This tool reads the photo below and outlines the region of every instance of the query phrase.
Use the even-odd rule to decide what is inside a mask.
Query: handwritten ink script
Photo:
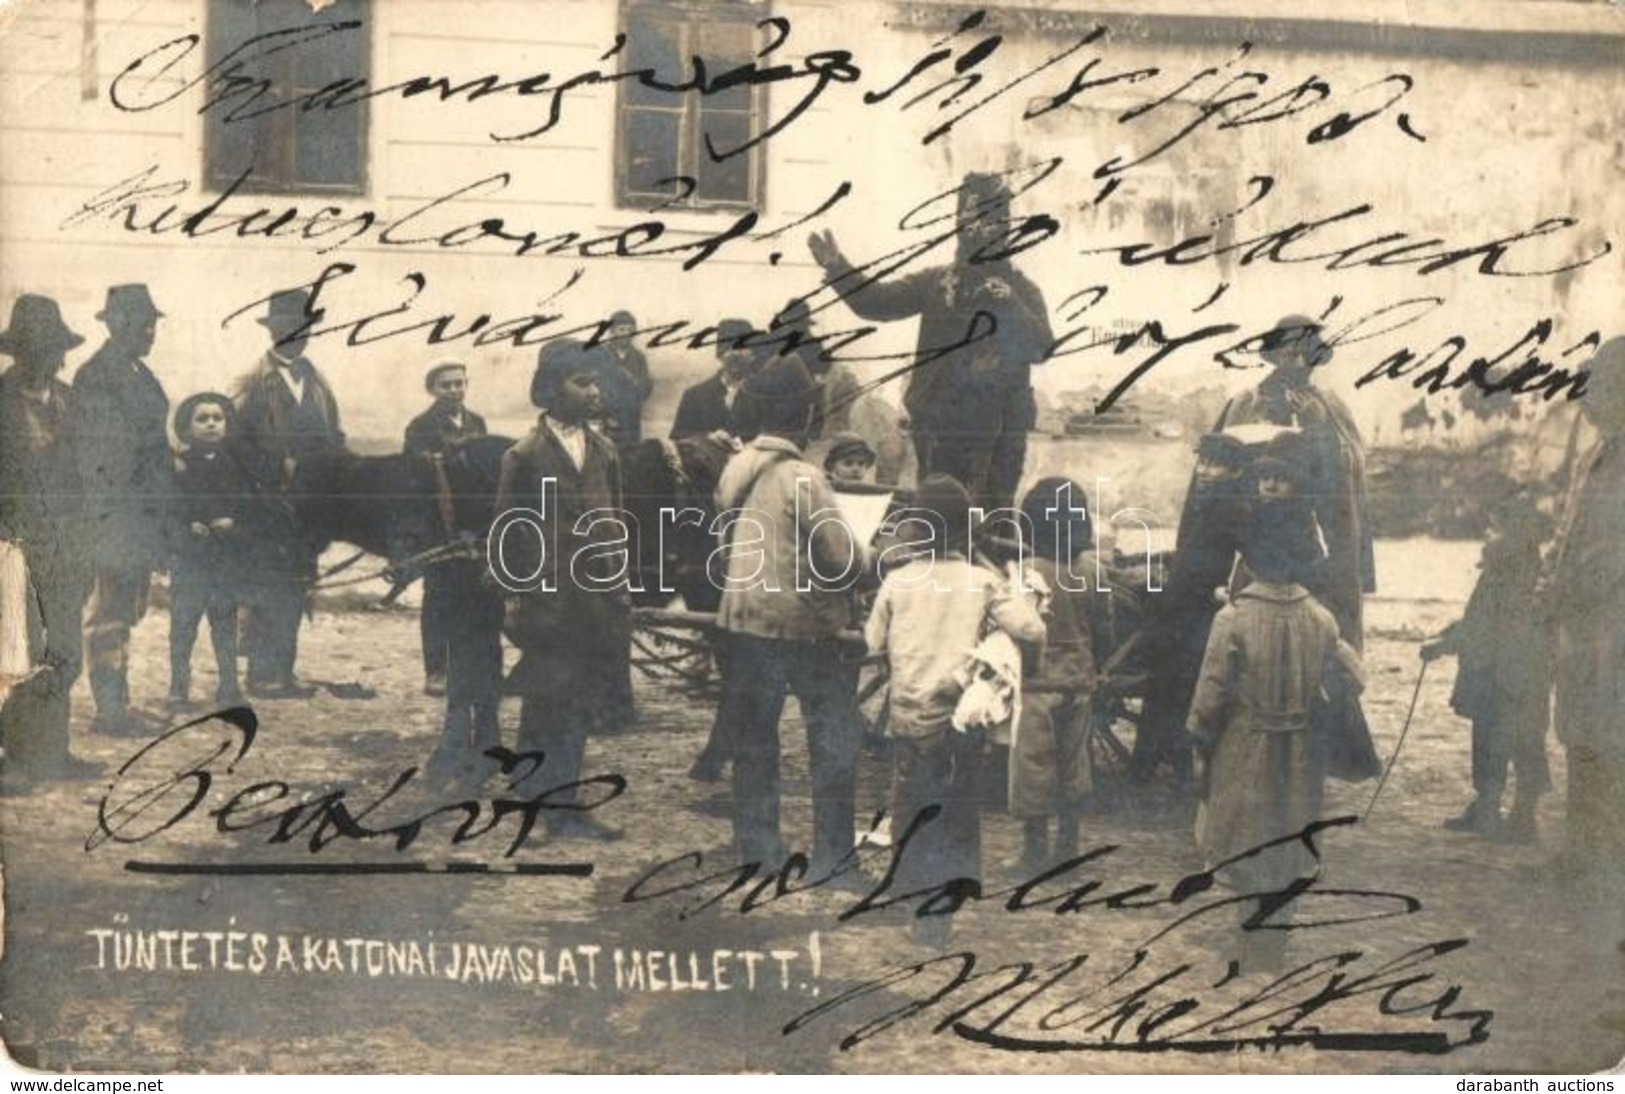
[[[561,124],[572,99],[605,87],[632,86],[672,108],[775,85],[798,96],[748,139],[726,148],[703,130],[704,157],[716,164],[791,134],[817,110],[865,114],[924,146],[997,118],[1055,140],[1084,118],[1106,130],[1103,142],[1129,148],[1083,166],[1040,152],[1036,165],[1007,171],[1018,199],[1033,210],[1002,226],[1003,243],[959,258],[972,266],[1018,255],[1097,271],[1097,281],[1064,294],[1058,311],[1070,323],[1039,358],[1090,368],[1104,359],[1128,362],[1095,405],[1107,412],[1152,372],[1180,359],[1244,369],[1269,346],[1269,327],[1238,319],[1209,318],[1237,276],[1255,265],[1310,267],[1335,275],[1381,272],[1399,288],[1447,272],[1461,279],[1565,278],[1611,254],[1613,245],[1570,212],[1532,217],[1526,226],[1462,241],[1404,223],[1416,210],[1386,213],[1369,199],[1326,210],[1277,212],[1286,182],[1278,169],[1249,175],[1236,205],[1213,209],[1200,228],[1172,239],[1097,241],[1064,255],[1072,220],[1110,209],[1124,183],[1186,155],[1235,156],[1245,135],[1276,128],[1305,151],[1297,172],[1335,170],[1327,157],[1370,154],[1357,143],[1379,125],[1418,145],[1431,140],[1412,107],[1418,76],[1385,71],[1344,87],[1322,75],[1276,72],[1255,42],[1239,40],[1221,61],[1189,67],[1120,61],[1119,28],[1108,21],[1066,35],[1036,63],[1020,60],[986,11],[973,11],[895,72],[846,48],[813,50],[790,63],[796,29],[784,15],[759,21],[763,43],[754,60],[720,68],[695,54],[672,72],[624,64],[633,46],[621,32],[583,72],[467,75],[424,73],[384,82],[356,72],[293,95],[275,93],[274,65],[368,31],[363,20],[325,21],[253,35],[204,64],[201,36],[192,33],[154,45],[125,63],[108,88],[112,107],[129,114],[186,109],[244,127],[277,113],[319,114],[350,111],[384,98],[420,109],[461,111],[477,127],[481,110],[511,99],[540,98],[543,117],[530,129],[485,133],[491,145],[546,140]],[[237,193],[248,171],[212,196],[182,205],[193,184],[148,164],[91,199],[62,222],[64,232],[106,222],[135,235],[245,243],[286,238],[324,256],[356,245],[618,262],[681,258],[684,272],[723,259],[779,266],[794,232],[876,197],[850,178],[833,185],[811,211],[767,228],[758,209],[746,209],[694,237],[653,213],[617,229],[513,224],[507,216],[466,215],[464,207],[547,184],[506,170],[467,180],[403,213],[336,203],[252,204]],[[1451,322],[1450,294],[1423,289],[1401,299],[1361,305],[1335,291],[1311,311],[1330,348],[1349,347],[1365,361],[1355,388],[1402,382],[1422,392],[1574,399],[1584,393],[1583,363],[1602,337],[1595,329],[1564,335],[1559,314],[1531,315],[1519,334],[1486,348],[1466,328],[1395,346],[1403,331]],[[570,298],[588,275],[585,266],[557,275],[540,311],[448,310],[427,267],[360,281],[361,263],[337,260],[297,286],[311,291],[304,338],[337,338],[352,350],[403,337],[428,345],[526,346],[561,337],[608,338],[608,319],[570,314]],[[958,187],[933,194],[897,221],[898,245],[798,293],[823,315],[884,277],[904,276],[951,254],[967,224],[952,215]],[[1113,273],[1150,266],[1211,271],[1215,280],[1188,304],[1189,319],[1167,315],[1103,337],[1094,320],[1115,305]],[[995,314],[972,309],[960,338],[916,354],[856,352],[878,332],[871,324],[819,336],[824,353],[843,363],[904,362],[869,385],[894,385],[944,356],[1000,337]],[[649,348],[705,348],[714,332],[704,321],[678,318],[643,325],[633,336]],[[1082,206],[1068,189],[1080,176],[1099,185]],[[285,285],[275,285],[224,318],[253,312]],[[1135,106],[1114,105],[1131,91]]]
[[[866,1016],[841,1037],[841,1048],[850,1050],[883,1033],[913,1027],[954,1036],[982,1047],[1015,1052],[1222,1052],[1248,1046],[1443,1053],[1487,1040],[1494,1012],[1461,1003],[1461,985],[1439,986],[1432,962],[1468,946],[1464,938],[1440,939],[1385,958],[1351,942],[1348,926],[1418,914],[1423,902],[1404,893],[1331,887],[1316,873],[1277,890],[1230,892],[1217,885],[1224,868],[1278,845],[1304,843],[1318,859],[1321,833],[1358,823],[1353,816],[1325,820],[1172,882],[1114,882],[1100,870],[1127,857],[1120,846],[1096,847],[1006,888],[989,888],[978,878],[961,877],[924,890],[894,892],[894,880],[913,840],[940,815],[935,805],[922,812],[887,853],[883,876],[836,915],[838,922],[851,923],[892,911],[922,918],[951,915],[975,904],[997,907],[1016,924],[1038,917],[1076,917],[1094,937],[1132,940],[1101,953],[1077,952],[1055,961],[1002,959],[990,970],[974,950],[891,964],[868,974],[788,1023],[785,1034]],[[809,877],[805,857],[793,854],[782,866],[754,863],[712,869],[698,852],[657,865],[627,888],[625,902],[675,903],[679,920],[725,907],[741,916],[818,891],[839,880],[843,871]],[[1233,955],[1236,941],[1250,935],[1290,936],[1296,946],[1318,951],[1276,974],[1244,976]],[[1147,930],[1139,918],[1109,923],[1153,910],[1169,917]],[[1239,924],[1235,938],[1213,938],[1213,928]]]
[[[97,827],[84,841],[87,852],[109,842],[132,846],[159,836],[201,811],[216,835],[231,841],[240,833],[264,831],[267,846],[289,845],[301,841],[313,856],[340,842],[358,844],[373,842],[404,852],[440,820],[457,821],[447,840],[451,848],[471,844],[495,832],[508,841],[502,855],[509,858],[524,848],[547,811],[581,813],[598,809],[626,792],[625,778],[602,774],[559,785],[544,784],[545,754],[494,748],[487,753],[511,797],[401,807],[419,771],[411,766],[396,775],[385,789],[363,805],[354,805],[347,787],[295,797],[295,787],[281,778],[262,779],[225,792],[216,783],[236,773],[254,746],[260,721],[249,708],[233,708],[180,724],[143,746],[123,764],[99,806]],[[354,863],[231,864],[155,863],[132,860],[125,868],[144,873],[425,873],[431,868],[419,863],[383,866]],[[590,877],[592,865],[518,863],[514,873]],[[455,869],[473,873],[489,866],[463,863]]]

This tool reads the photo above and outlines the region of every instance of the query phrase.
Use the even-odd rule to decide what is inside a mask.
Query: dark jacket
[[[267,524],[259,497],[260,488],[235,445],[229,443],[212,449],[195,447],[173,458],[173,488],[170,498],[168,528],[171,563],[176,579],[199,577],[214,581],[245,581],[266,545]],[[206,525],[228,517],[235,526],[228,532],[212,531],[207,537],[195,534],[193,523]]]
[[[732,433],[737,432],[734,414],[727,400],[728,391],[719,374],[689,387],[682,394],[670,435],[673,440],[699,435],[704,435],[720,430]]]
[[[875,320],[896,320],[918,315],[920,322],[916,352],[903,402],[917,430],[975,436],[991,427],[980,414],[985,402],[1016,388],[1030,389],[1030,368],[1041,361],[1054,342],[1045,301],[1037,286],[1007,263],[970,266],[945,266],[919,271],[892,283],[875,281],[850,293],[845,301],[858,316]],[[996,299],[984,288],[987,278],[1001,277],[1012,289],[1009,298]],[[833,266],[830,275],[838,278],[852,269]]]
[[[127,358],[107,342],[78,370],[73,384],[75,436],[96,565],[112,568],[142,568],[156,563],[163,551],[163,506],[169,490],[170,456],[167,431],[169,402],[161,383],[144,362]]]
[[[442,454],[449,448],[475,438],[487,436],[486,422],[481,416],[464,407],[461,412],[462,423],[458,426],[451,412],[441,407],[438,402],[410,421],[406,429],[403,452],[408,455]]]
[[[80,542],[83,494],[73,432],[73,400],[68,386],[57,380],[50,381],[44,401],[31,398],[10,373],[0,375],[0,536],[48,548]]]
[[[242,379],[236,401],[238,440],[262,481],[288,485],[283,461],[300,460],[318,452],[342,449],[345,443],[338,405],[327,382],[306,358],[297,358],[295,365],[307,370],[302,399],[298,402],[280,374],[273,358],[267,353],[252,372]]]
[[[637,347],[625,347],[624,356],[609,348],[605,348],[600,385],[608,418],[607,433],[617,445],[624,446],[637,443],[642,439],[642,408],[652,392],[653,384],[646,357]]]
[[[577,657],[603,664],[624,663],[629,654],[630,600],[624,582],[614,589],[592,584],[625,572],[626,559],[601,546],[618,536],[602,526],[578,534],[577,523],[588,511],[607,509],[623,512],[618,459],[613,443],[588,427],[585,462],[579,470],[549,428],[545,413],[531,434],[504,454],[498,483],[496,512],[500,515],[518,507],[540,513],[545,551],[538,560],[535,535],[521,527],[504,537],[503,549],[510,573],[529,574],[540,568],[543,588],[511,597],[508,618],[509,636],[525,653],[551,657]]]

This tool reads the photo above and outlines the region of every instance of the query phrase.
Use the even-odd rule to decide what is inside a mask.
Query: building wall
[[[1625,217],[1624,152],[1616,123],[1625,75],[1573,51],[1531,56],[1514,33],[1449,48],[1449,29],[1483,17],[1484,6],[1432,3],[1403,9],[1446,30],[1431,53],[1411,37],[1290,23],[1291,5],[1120,4],[1105,16],[1113,36],[1020,84],[927,145],[921,136],[954,111],[932,97],[904,110],[904,95],[864,108],[858,95],[906,72],[971,9],[933,4],[774,3],[793,28],[778,56],[794,63],[815,49],[850,48],[865,77],[834,88],[767,147],[767,195],[757,235],[801,219],[845,179],[853,195],[816,224],[734,243],[690,272],[678,258],[511,257],[488,241],[454,248],[356,243],[324,257],[306,241],[133,235],[103,220],[66,224],[78,208],[111,185],[155,164],[154,179],[186,181],[183,210],[203,202],[199,92],[147,113],[120,113],[108,100],[113,76],[148,48],[203,28],[199,0],[95,0],[95,55],[86,61],[83,5],[73,0],[28,0],[0,14],[0,301],[29,290],[54,294],[94,349],[97,311],[107,284],[146,280],[167,314],[153,357],[173,396],[230,382],[263,348],[250,313],[221,327],[226,315],[279,287],[310,281],[331,260],[355,263],[356,273],[331,286],[329,318],[357,318],[397,305],[415,272],[427,279],[413,314],[508,317],[557,311],[561,330],[631,307],[646,326],[690,319],[697,328],[735,314],[763,322],[787,299],[819,284],[803,241],[810,227],[830,226],[853,259],[873,258],[920,236],[897,225],[907,212],[972,169],[1009,169],[1060,156],[1060,167],[1018,201],[1018,212],[1053,214],[1061,231],[1019,260],[1045,290],[1057,329],[1131,330],[1155,318],[1170,332],[1221,320],[1259,331],[1286,312],[1315,312],[1342,296],[1331,323],[1415,296],[1443,296],[1445,304],[1414,327],[1342,350],[1323,381],[1352,394],[1354,377],[1400,344],[1426,348],[1459,331],[1474,352],[1498,353],[1541,316],[1553,316],[1562,349],[1593,329],[1613,334],[1625,272],[1618,250],[1571,276],[1486,278],[1461,267],[1423,277],[1412,267],[1350,272],[1267,264],[1125,269],[1085,250],[1138,239],[1169,244],[1234,206],[1251,176],[1272,176],[1274,193],[1232,223],[1238,237],[1369,201],[1368,227],[1327,234],[1327,244],[1402,231],[1464,245],[1522,231],[1546,217],[1577,216],[1582,224],[1515,253],[1508,266],[1543,269],[1595,250]],[[532,141],[496,143],[487,136],[537,125],[544,101],[501,96],[467,104],[377,99],[369,118],[369,193],[330,203],[390,219],[465,184],[506,170],[510,186],[446,205],[438,229],[500,216],[511,230],[610,236],[644,217],[613,204],[614,91],[606,87],[571,93],[558,129]],[[614,0],[376,1],[370,41],[375,85],[422,74],[518,76],[591,70],[615,34]],[[1392,110],[1340,140],[1307,145],[1305,131],[1335,107],[1286,123],[1204,131],[1132,173],[1101,203],[1095,165],[1149,144],[1198,109],[1219,79],[1200,81],[1137,123],[1118,124],[1119,115],[1170,93],[1260,27],[1245,11],[1276,19],[1240,68],[1269,72],[1271,92],[1317,74],[1351,107],[1372,103],[1372,91],[1340,96],[1397,71],[1416,79],[1402,106],[1424,143],[1401,132]],[[350,348],[331,335],[313,342],[310,354],[330,375],[357,436],[390,437],[421,402],[421,367],[449,350],[474,365],[474,401],[513,428],[522,426],[534,348],[454,342],[439,350],[408,336]],[[951,40],[960,53],[992,26],[1005,36],[961,104],[1041,65],[1084,33],[1088,20],[1056,3],[1032,15],[993,5],[985,28]],[[1620,16],[1585,4],[1494,5],[1573,42],[1622,33]],[[1156,77],[1095,90],[1035,121],[1019,118],[1095,56],[1101,73],[1157,66]],[[1094,353],[1057,359],[1039,373],[1048,391],[1110,386],[1136,358]],[[1256,377],[1191,350],[1155,368],[1143,384],[1238,387]],[[656,349],[657,419],[680,387],[712,367],[708,349]],[[1380,431],[1417,393],[1392,383],[1360,392],[1356,412]],[[737,213],[663,213],[669,240],[700,239],[731,224]],[[893,323],[856,353],[899,353],[912,345],[911,324]],[[805,82],[770,89],[770,116],[783,117],[808,86]],[[1107,297],[1082,316],[1072,294],[1107,285]],[[858,325],[839,303],[823,314],[826,330]],[[1200,34],[1168,31],[1193,13],[1213,17]],[[231,207],[284,206],[286,199],[239,197]],[[1360,8],[1393,17],[1391,5]]]

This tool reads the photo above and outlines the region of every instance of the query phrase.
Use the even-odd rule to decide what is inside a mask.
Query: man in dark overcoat
[[[716,352],[722,366],[712,377],[686,388],[682,394],[670,434],[672,440],[721,432],[736,435],[740,432],[735,411],[738,393],[747,378],[755,371],[761,360],[761,350],[743,344],[755,333],[750,323],[742,319],[724,319],[717,326]]]
[[[653,381],[646,355],[634,343],[636,319],[629,311],[620,310],[611,315],[608,339],[601,345],[604,352],[604,421],[606,434],[621,448],[641,442],[643,409],[653,390]]]
[[[1552,563],[1551,608],[1558,625],[1554,725],[1566,752],[1566,863],[1595,884],[1595,891],[1610,901],[1614,920],[1605,927],[1625,950],[1625,912],[1617,897],[1625,883],[1625,658],[1625,492],[1620,486],[1625,469],[1625,337],[1605,342],[1592,360],[1582,407],[1601,436],[1578,461],[1567,494]]]
[[[44,667],[9,695],[0,709],[0,741],[6,753],[1,769],[6,793],[15,793],[34,780],[87,778],[100,773],[100,766],[72,757],[69,745],[69,696],[82,664],[81,618],[91,574],[84,551],[80,475],[72,436],[71,390],[58,378],[67,351],[85,340],[66,326],[55,299],[26,293],[15,301],[8,327],[0,333],[0,354],[10,355],[14,363],[0,378],[0,537],[22,549],[37,612],[30,612],[31,645],[41,649],[34,663]]]
[[[94,583],[84,623],[85,653],[96,714],[93,729],[114,734],[150,729],[130,709],[128,662],[131,630],[146,612],[151,574],[162,558],[163,508],[172,468],[166,428],[170,405],[162,384],[145,361],[153,346],[160,313],[144,283],[111,286],[102,312],[96,317],[106,323],[109,339],[78,371],[74,380],[75,433],[86,500],[88,541],[94,566]]]
[[[524,655],[517,670],[522,697],[518,742],[521,751],[543,753],[546,759],[535,778],[547,788],[567,787],[581,779],[587,738],[592,732],[617,728],[630,718],[629,673],[630,630],[629,557],[625,533],[611,524],[582,521],[588,513],[623,514],[619,465],[615,445],[590,425],[602,410],[599,355],[570,338],[544,345],[532,385],[531,400],[542,412],[533,431],[504,455],[497,494],[498,534],[507,573],[537,576],[509,601],[507,630]],[[621,833],[584,810],[569,809],[580,797],[572,790],[548,794],[548,827],[553,836],[616,839]],[[503,532],[504,514],[527,508],[537,523]]]
[[[468,380],[466,365],[457,359],[445,359],[432,364],[425,376],[425,387],[433,399],[431,406],[407,425],[403,453],[438,461],[467,440],[487,436],[486,420],[466,407]],[[451,613],[457,610],[442,567],[432,566],[424,571],[420,625],[427,695],[445,695],[446,687],[448,633]],[[449,491],[442,468],[436,467],[435,475],[442,491]],[[454,538],[454,528],[444,528],[447,540]]]
[[[974,501],[988,509],[1011,507],[1024,467],[1028,434],[1036,423],[1036,405],[1031,382],[1031,367],[1043,361],[1054,341],[1045,300],[1036,285],[1017,270],[1000,248],[1011,226],[1010,193],[1000,176],[974,173],[967,175],[959,190],[957,255],[951,264],[918,271],[893,282],[859,281],[863,275],[843,256],[831,233],[814,234],[809,241],[811,254],[854,312],[865,319],[892,320],[920,316],[917,349],[904,398],[917,453],[920,478],[939,473],[951,475],[971,491]]]
[[[267,315],[259,320],[266,328],[272,343],[254,369],[240,382],[236,402],[239,439],[270,497],[280,499],[283,518],[266,551],[277,559],[257,575],[248,599],[253,607],[247,684],[251,694],[272,698],[294,698],[311,694],[294,676],[298,637],[308,585],[316,573],[316,550],[303,541],[293,520],[290,494],[299,462],[319,453],[345,448],[338,404],[326,380],[303,353],[311,324],[320,318],[320,311],[311,311],[309,293],[298,289],[278,292],[270,298]]]

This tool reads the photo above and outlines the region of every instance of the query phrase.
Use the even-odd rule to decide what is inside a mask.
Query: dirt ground
[[[413,784],[374,813],[364,812],[402,770],[425,759],[438,733],[438,701],[423,696],[415,612],[321,610],[303,633],[300,670],[309,680],[362,683],[377,696],[259,703],[259,733],[248,755],[215,759],[197,811],[138,843],[94,839],[104,796],[122,838],[134,838],[180,812],[196,785],[183,778],[156,792],[151,762],[107,785],[145,742],[92,737],[86,694],[75,695],[75,749],[107,765],[106,780],[53,786],[2,800],[7,926],[0,984],[5,1036],[17,1058],[49,1069],[178,1072],[993,1072],[1292,1071],[1587,1072],[1614,1066],[1625,1053],[1625,955],[1618,951],[1620,896],[1569,883],[1550,867],[1562,834],[1562,749],[1550,742],[1558,793],[1544,799],[1537,845],[1498,845],[1440,828],[1469,798],[1467,726],[1448,711],[1453,662],[1430,668],[1404,750],[1370,818],[1326,835],[1324,888],[1410,895],[1418,902],[1404,915],[1364,918],[1393,899],[1344,895],[1316,905],[1323,919],[1357,920],[1293,933],[1286,967],[1322,963],[1261,996],[1276,975],[1226,966],[1235,949],[1230,909],[1200,916],[1147,945],[1146,940],[1213,893],[1170,907],[1100,902],[1069,914],[984,900],[959,913],[950,953],[975,953],[978,974],[1010,961],[1045,967],[1086,952],[1073,978],[1017,1009],[1018,994],[973,1008],[999,979],[991,976],[909,1016],[897,1012],[958,964],[937,954],[910,941],[898,911],[839,918],[859,897],[817,889],[741,914],[739,897],[681,919],[691,899],[626,900],[629,888],[654,865],[698,850],[708,868],[664,873],[661,881],[713,874],[728,864],[722,791],[686,777],[712,716],[710,703],[670,681],[639,679],[636,727],[590,742],[588,770],[623,775],[627,789],[600,814],[627,831],[621,842],[548,841],[539,830],[512,858],[504,857],[518,818],[504,818],[490,834],[455,844],[456,816],[428,821],[409,846],[341,839],[313,853],[309,827],[276,846],[269,826],[230,831],[236,822],[344,787],[353,817],[376,827],[444,802]],[[1456,616],[1472,579],[1471,545],[1383,544],[1385,573],[1405,574],[1369,606],[1366,709],[1382,756],[1392,754],[1417,678],[1417,642]],[[1191,846],[1189,809],[1148,790],[1134,806],[1086,819],[1084,847],[1116,849],[1042,890],[1053,895],[1099,879],[1096,898],[1146,882],[1163,893],[1201,867]],[[1249,999],[1247,1015],[1188,1038],[1186,1050],[1129,1051],[1148,1017],[1188,1023],[1164,1007],[1184,997],[1212,1017],[1223,1000]],[[139,873],[129,862],[183,865],[425,865],[424,873],[261,875]],[[132,675],[137,701],[155,707],[165,692],[167,615],[154,611],[137,630]],[[804,738],[793,712],[785,720],[785,834],[803,846],[810,826]],[[1330,983],[1350,994],[1292,1025],[1319,1045],[1233,1046],[1286,1023],[1287,1005]],[[1017,851],[1016,822],[993,815],[983,825],[989,889],[1011,884],[999,864]],[[191,767],[233,734],[217,724],[173,737],[166,770]],[[591,877],[456,871],[461,864],[592,863]],[[1332,783],[1327,816],[1363,813],[1375,786]],[[864,760],[859,812],[881,805],[887,772],[878,760]],[[254,791],[218,822],[203,812],[266,779],[287,782],[289,797]],[[1446,939],[1467,944],[1424,961],[1399,956]],[[1150,970],[1170,971],[1167,987],[1137,995]],[[845,990],[890,974],[890,982],[836,1004]],[[511,700],[502,713],[510,744],[518,710]],[[200,647],[198,681],[213,685]]]

